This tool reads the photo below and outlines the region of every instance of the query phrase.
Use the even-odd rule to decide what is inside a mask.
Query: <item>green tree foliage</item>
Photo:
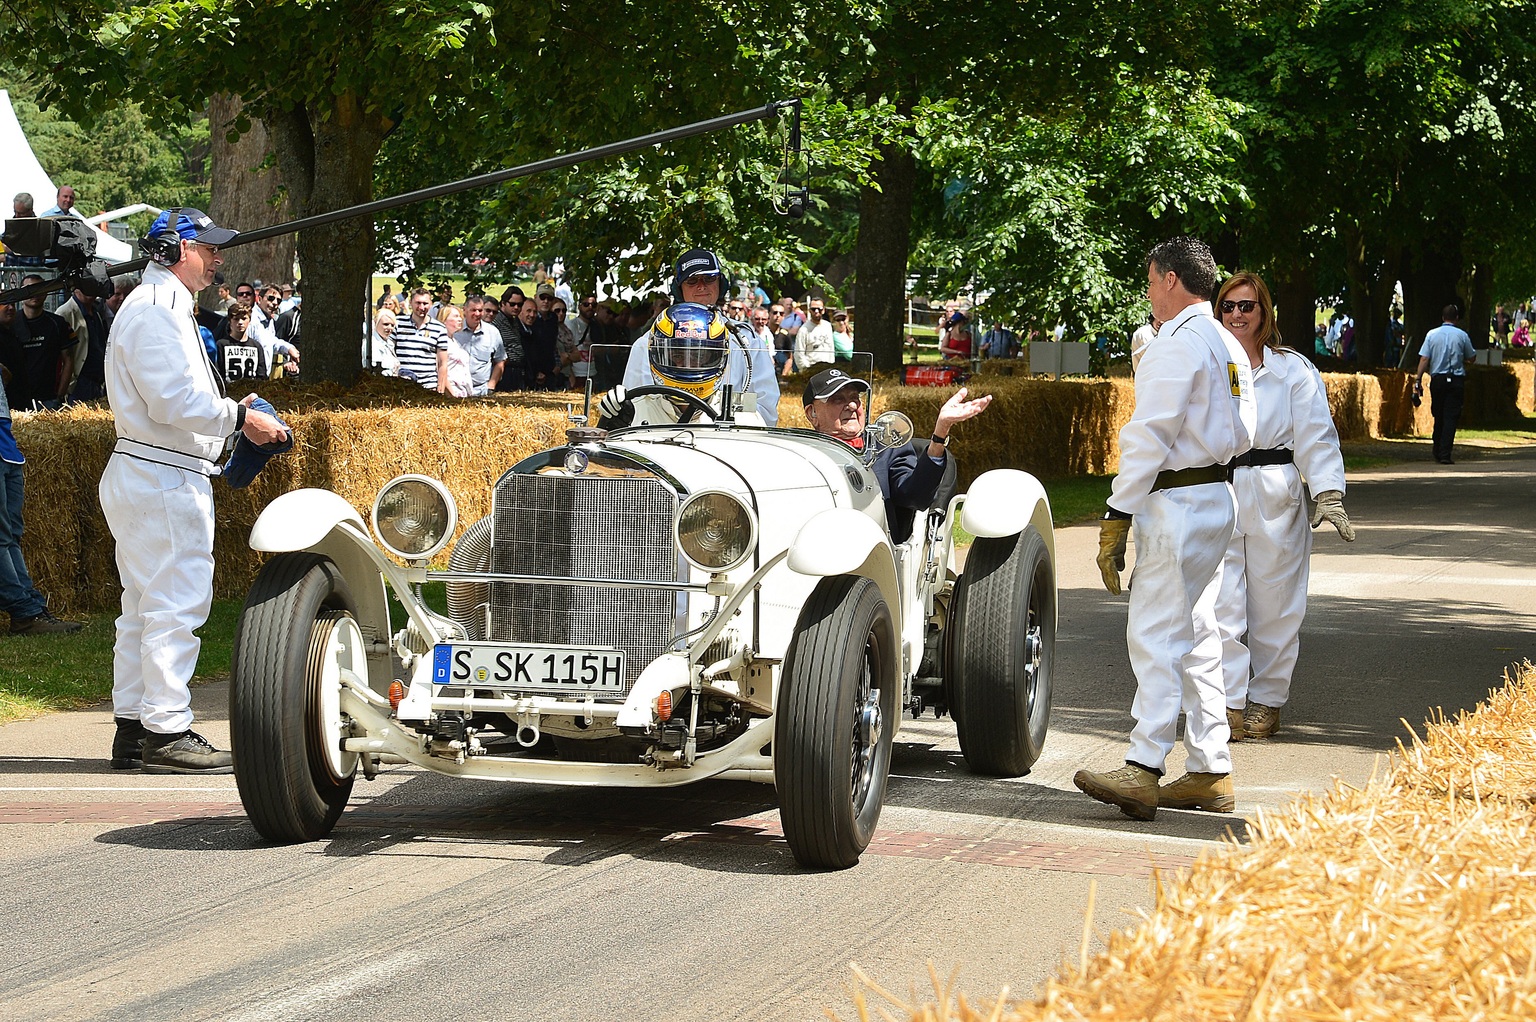
[[[1240,171],[1251,192],[1251,203],[1234,211],[1233,222],[1244,262],[1267,268],[1280,284],[1281,323],[1310,323],[1312,296],[1319,291],[1346,291],[1362,362],[1377,362],[1393,285],[1403,280],[1411,338],[1438,321],[1439,306],[1456,299],[1472,312],[1468,322],[1486,323],[1492,277],[1501,249],[1516,242],[1530,210],[1532,132],[1532,7],[1503,0],[1406,0],[1390,4],[1362,4],[1347,0],[1295,0],[1241,10],[1240,23],[1212,38],[1217,89],[1244,106],[1238,125],[1250,145]]]

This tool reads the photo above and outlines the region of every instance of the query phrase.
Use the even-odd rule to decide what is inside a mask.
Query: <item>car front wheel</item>
[[[341,749],[348,730],[340,705],[344,676],[367,679],[366,649],[348,587],[333,561],[310,553],[283,553],[269,560],[253,585],[241,615],[235,639],[230,697],[230,719],[236,781],[243,805],[260,835],[284,843],[319,839],[329,833],[345,808],[353,785],[358,757]]]
[[[889,768],[899,685],[893,617],[876,584],[867,578],[835,576],[820,581],[802,611],[786,655],[776,713],[774,748],[775,776],[785,837],[797,861],[811,869],[842,869],[854,865],[871,840],[880,814]]]

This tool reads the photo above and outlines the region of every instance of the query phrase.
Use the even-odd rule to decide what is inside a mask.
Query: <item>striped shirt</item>
[[[437,351],[447,349],[449,337],[445,327],[441,322],[429,316],[421,328],[417,327],[409,314],[402,313],[397,315],[397,325],[392,338],[401,373],[409,372],[426,388],[435,390],[437,386]]]

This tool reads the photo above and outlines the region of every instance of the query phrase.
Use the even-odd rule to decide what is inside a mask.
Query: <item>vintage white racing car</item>
[[[419,475],[396,478],[378,493],[370,529],[346,499],[319,488],[287,492],[264,509],[251,534],[251,547],[271,554],[246,600],[236,638],[230,698],[235,771],[243,805],[260,834],[274,841],[309,841],[328,834],[346,806],[357,773],[372,779],[384,764],[410,764],[449,776],[556,784],[666,787],[715,777],[774,783],[788,846],[805,867],[842,869],[855,863],[872,838],[882,806],[894,737],[904,713],[951,713],[968,766],[990,775],[1023,775],[1039,757],[1048,727],[1057,600],[1051,511],[1041,483],[1020,470],[987,471],[962,495],[954,495],[953,456],[945,485],[906,543],[892,545],[872,461],[882,448],[912,441],[911,420],[890,411],[871,424],[864,453],[810,430],[742,426],[679,390],[668,396],[706,411],[692,424],[569,430],[567,444],[516,463],[495,484],[492,514],[468,526],[443,571],[426,567],[456,532],[455,503],[442,483]],[[427,607],[420,586],[436,579],[447,583],[447,615]],[[955,515],[975,540],[958,574],[952,536]],[[391,625],[389,593],[405,608],[403,628]]]

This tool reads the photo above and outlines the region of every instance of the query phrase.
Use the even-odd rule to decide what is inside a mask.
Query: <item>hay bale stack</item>
[[[1375,377],[1362,374],[1343,374],[1327,373],[1322,376],[1327,391],[1330,409],[1341,440],[1368,439],[1379,434],[1379,425],[1382,407],[1382,389]]]
[[[408,407],[362,407],[278,412],[294,429],[298,442],[292,452],[272,460],[250,488],[236,491],[216,480],[215,591],[218,596],[244,595],[262,558],[247,547],[250,530],[261,510],[279,494],[302,487],[330,488],[348,500],[366,520],[379,487],[396,475],[413,471],[443,480],[458,502],[461,529],[489,512],[492,484],[509,465],[562,439],[566,424],[563,395],[538,396],[533,407],[504,400],[468,401],[429,399]],[[51,610],[63,614],[109,610],[120,598],[111,537],[100,509],[97,486],[116,437],[110,413],[93,407],[16,416],[16,435],[27,457],[25,557],[37,587],[49,597]]]
[[[1283,813],[1256,821],[1249,846],[1229,844],[1157,890],[1156,904],[1139,927],[1111,935],[1102,953],[1061,969],[1030,1003],[972,1005],[964,1000],[907,1009],[913,1019],[996,1020],[1164,1019],[1197,1022],[1223,1020],[1476,1018],[1497,1022],[1536,1018],[1536,811],[1536,671],[1528,664],[1472,713],[1430,723],[1424,739],[1401,751],[1389,773],[1358,789],[1342,785],[1321,797],[1303,796]],[[862,1018],[868,995],[857,994]],[[870,992],[900,1002],[866,983]]]
[[[1134,390],[1129,379],[1055,381],[998,373],[968,383],[971,398],[990,393],[995,400],[982,417],[956,426],[951,447],[958,461],[962,487],[984,471],[999,468],[1019,468],[1044,478],[1086,474],[1108,474],[1118,469],[1118,431],[1129,417],[1134,404]],[[954,392],[954,388],[903,386],[891,381],[877,381],[870,409],[871,418],[888,409],[897,409],[912,417],[918,437],[929,434],[941,406]],[[802,406],[804,376],[784,381],[779,408],[780,426],[808,428]]]
[[[1520,413],[1527,416],[1536,415],[1536,363],[1528,360],[1505,362],[1505,368],[1515,376],[1518,382],[1516,405]]]

